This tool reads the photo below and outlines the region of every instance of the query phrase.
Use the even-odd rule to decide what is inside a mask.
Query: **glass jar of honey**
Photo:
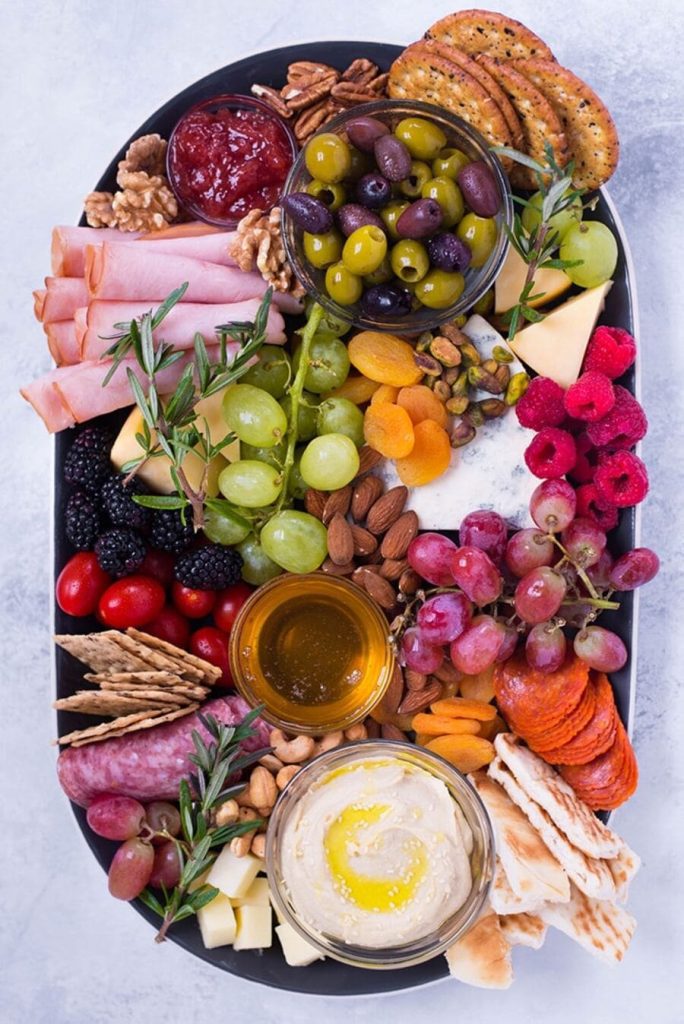
[[[259,589],[243,606],[230,634],[230,664],[237,689],[251,705],[264,704],[263,718],[290,733],[320,734],[344,729],[363,719],[384,695],[395,667],[387,620],[380,609],[360,587],[346,579],[320,573],[280,576]]]

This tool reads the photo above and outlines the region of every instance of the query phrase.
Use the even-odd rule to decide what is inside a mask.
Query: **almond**
[[[350,507],[352,493],[352,489],[350,485],[338,490],[330,492],[326,500],[321,519],[326,526],[338,512],[345,517]]]
[[[354,554],[354,541],[350,527],[343,515],[337,511],[328,524],[327,544],[330,558],[338,566],[345,565],[352,561]]]
[[[350,561],[341,565],[337,565],[331,558],[327,558],[321,566],[321,570],[329,575],[344,576],[352,574],[356,570],[356,565],[354,561]]]
[[[305,494],[304,501],[305,508],[308,513],[321,520],[323,515],[323,512],[328,496],[324,493],[309,487]]]
[[[406,741],[406,734],[393,724],[388,723],[381,726],[381,735],[383,739],[391,740]]]
[[[406,686],[410,691],[421,690],[427,685],[428,676],[424,674],[410,669],[404,669],[404,675]]]
[[[360,464],[357,476],[361,476],[367,473],[378,465],[383,460],[383,456],[378,452],[367,445],[363,445],[359,450],[359,454]]]
[[[351,504],[351,513],[355,521],[361,523],[365,518],[370,508],[383,492],[383,483],[378,477],[372,476],[366,476],[356,484],[353,492]]]
[[[383,577],[391,581],[397,581],[408,567],[408,561],[405,559],[385,559],[381,566],[380,572]]]
[[[411,542],[418,533],[418,515],[412,511],[406,511],[391,525],[384,538],[380,550],[384,558],[398,560],[404,558]]]
[[[377,534],[384,534],[398,519],[402,513],[408,497],[408,491],[407,487],[400,485],[389,490],[373,504],[368,513],[366,525],[371,532]]]
[[[406,714],[410,715],[418,713],[428,707],[431,703],[440,698],[434,694],[441,695],[442,689],[441,683],[437,680],[433,680],[422,689],[409,691],[401,703],[398,709],[399,714]]]
[[[376,550],[378,546],[378,542],[375,536],[371,532],[353,523],[350,528],[351,535],[353,539],[353,546],[354,554],[358,556],[365,556],[373,554]]]
[[[447,657],[440,667],[433,672],[433,675],[443,683],[458,684],[464,676],[453,664]]]
[[[378,574],[366,569],[362,577],[362,584],[372,599],[384,609],[388,610],[394,607],[396,603],[396,594],[394,589],[390,583]]]
[[[413,569],[409,568],[404,571],[400,577],[398,586],[401,593],[408,596],[415,594],[419,587],[421,582],[419,575]]]
[[[367,732],[367,739],[378,739],[380,736],[380,724],[373,719],[369,717],[364,722]]]
[[[398,663],[395,663],[392,676],[388,686],[377,706],[377,709],[381,717],[395,714],[402,699],[404,691],[404,680],[402,670]]]

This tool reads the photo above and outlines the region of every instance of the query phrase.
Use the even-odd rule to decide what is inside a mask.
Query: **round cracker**
[[[427,38],[433,38],[456,47],[470,55],[485,53],[502,60],[521,59],[541,57],[554,62],[553,53],[543,40],[522,23],[501,13],[477,9],[470,9],[456,12],[446,16],[429,28],[425,34]]]
[[[537,59],[515,61],[515,66],[548,100],[556,112],[562,123],[571,157],[574,161],[573,183],[577,188],[596,189],[609,180],[618,165],[619,155],[619,141],[616,126],[606,106],[594,91],[571,71],[552,61]]]

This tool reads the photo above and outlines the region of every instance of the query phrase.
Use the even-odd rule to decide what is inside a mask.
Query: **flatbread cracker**
[[[167,687],[151,688],[165,696],[177,695],[192,700],[205,700],[209,692],[207,688],[195,685],[191,683],[181,681],[179,684]],[[138,686],[134,683],[128,682],[119,683],[119,682],[105,680],[100,683],[101,690],[115,692],[127,691],[135,693],[142,689],[146,689],[144,685]]]
[[[84,677],[88,681],[99,684],[106,682],[129,683],[133,685],[140,685],[157,687],[172,687],[187,684],[179,675],[165,671],[150,671],[135,672],[86,673]]]
[[[624,842],[623,847],[615,858],[606,861],[614,880],[617,898],[621,902],[626,902],[631,881],[638,871],[641,864],[641,858]]]
[[[154,650],[161,652],[181,665],[184,671],[180,674],[196,677],[198,682],[203,682],[211,685],[221,677],[221,669],[205,660],[163,640],[130,627],[125,631],[128,636]],[[193,669],[196,671],[191,673],[189,669]]]
[[[147,719],[150,715],[154,716],[156,712],[151,713],[147,710],[120,717],[116,719],[67,734],[59,738],[58,743],[64,745],[93,739],[97,737],[106,738],[113,734],[118,734],[121,730],[125,730],[130,725],[134,725]]]
[[[505,989],[509,987],[513,979],[510,944],[502,932],[497,915],[492,912],[486,912],[465,934],[446,950],[445,955],[451,976],[465,983],[483,988]]]
[[[100,691],[79,691],[71,696],[54,701],[52,706],[57,710],[96,716],[113,717],[144,711],[148,708],[148,702],[140,697],[116,693],[108,693]]]
[[[572,72],[553,61],[537,58],[515,61],[513,67],[522,73],[546,98],[553,107],[563,126],[570,156],[574,161],[573,183],[576,187],[594,190],[606,183],[617,168],[619,157],[619,140],[615,124],[607,107],[592,89]]]
[[[68,735],[77,738],[61,737],[58,743],[63,744],[68,742],[74,747],[78,747],[125,735],[131,732],[152,728],[190,714],[197,710],[199,704],[195,703],[182,708],[172,709],[160,707],[159,711],[140,716],[128,716],[128,719],[137,719],[122,725],[127,719],[119,719],[109,723],[112,728],[107,732],[103,731],[97,732],[93,731],[103,727],[95,727],[91,730],[83,730]]]
[[[550,904],[539,910],[539,916],[548,924],[560,930],[577,942],[590,953],[609,964],[621,962],[636,928],[636,920],[622,908],[611,902],[594,900],[586,896],[573,886],[570,901],[564,904]]]
[[[486,53],[503,60],[519,58],[542,57],[554,61],[553,54],[544,41],[522,23],[502,14],[486,10],[471,9],[455,12],[441,19],[427,30],[426,37],[437,39],[457,47],[470,55]]]
[[[204,676],[195,667],[189,664],[181,668],[180,661],[156,649],[152,645],[148,645],[125,633],[118,632],[116,636],[116,641],[121,648],[140,658],[144,663],[146,668],[158,671],[166,671],[186,677],[196,682],[203,682]]]
[[[56,635],[54,639],[56,643],[70,654],[97,672],[118,671],[136,671],[149,669],[149,665],[139,653],[121,647],[117,639],[122,635],[116,629],[97,633],[72,635]]]
[[[158,689],[138,687],[130,688],[125,684],[115,683],[111,684],[103,684],[103,693],[118,694],[141,700],[154,710],[157,704],[167,704],[171,706],[183,706],[193,701],[186,696],[170,689]]]
[[[499,917],[499,925],[504,936],[511,945],[522,945],[537,950],[542,947],[547,933],[548,925],[536,914],[522,913],[502,916]]]

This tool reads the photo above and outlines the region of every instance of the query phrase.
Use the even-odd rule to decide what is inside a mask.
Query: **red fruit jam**
[[[294,144],[287,128],[265,105],[249,97],[217,97],[189,111],[178,123],[170,140],[167,161],[169,178],[179,202],[187,209],[208,222],[224,225],[234,224],[256,207],[266,211],[277,203],[294,158]]]

